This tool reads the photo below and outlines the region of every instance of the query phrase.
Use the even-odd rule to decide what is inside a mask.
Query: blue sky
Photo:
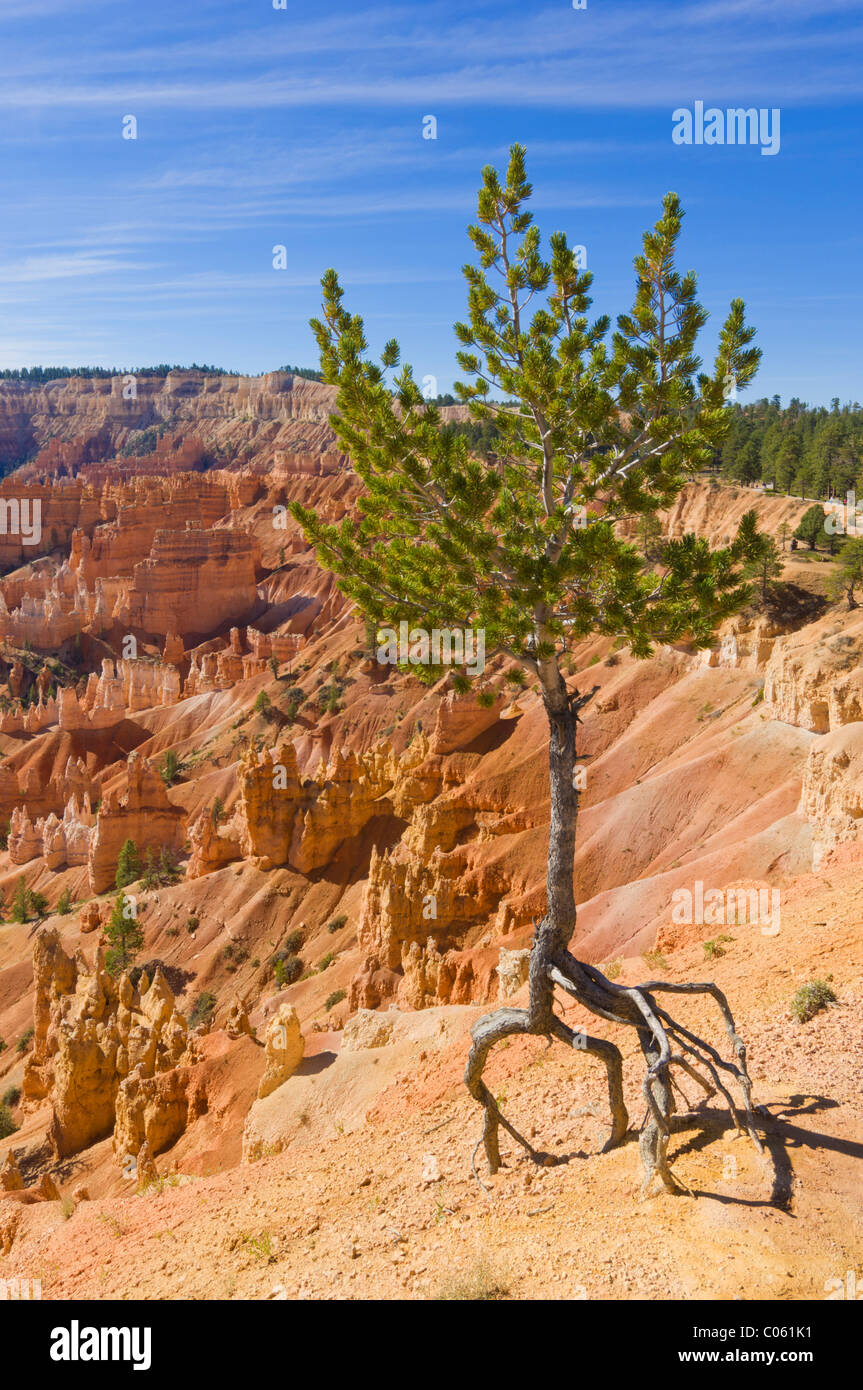
[[[667,189],[677,190],[687,211],[681,260],[699,272],[701,296],[712,314],[703,349],[712,360],[714,333],[732,295],[744,297],[765,357],[751,394],[863,400],[860,374],[863,3],[835,0],[589,0],[583,11],[566,1],[461,0],[273,5],[273,0],[149,0],[145,6],[102,0],[0,0],[0,315],[0,367],[66,363],[129,366],[198,360],[252,373],[317,359],[307,319],[317,310],[319,274],[333,264],[343,277],[348,307],[363,313],[374,346],[395,334],[419,377],[430,375],[447,391],[455,374],[452,322],[463,313],[462,264],[471,252],[465,233],[483,164],[503,164],[512,140],[526,144],[537,221],[546,232],[561,228],[586,248],[597,310],[614,314],[630,306],[633,256]],[[672,111],[695,104],[781,108],[781,149],[765,157],[757,146],[679,146],[672,143]],[[287,247],[287,270],[273,270],[272,249]],[[421,138],[426,115],[437,117],[437,140]],[[137,140],[121,138],[126,115],[137,118]]]

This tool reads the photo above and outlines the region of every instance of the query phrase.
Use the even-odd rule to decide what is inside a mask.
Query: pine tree
[[[754,510],[746,513],[741,519],[738,535],[738,541],[745,561],[744,574],[747,579],[758,580],[762,602],[766,600],[768,583],[782,574],[784,563],[778,545],[772,536],[759,532],[757,528],[757,516]]]
[[[24,923],[30,920],[30,913],[29,894],[24,876],[19,878],[12,906],[12,920],[18,923]]]
[[[73,905],[72,903],[70,890],[67,888],[62,892],[58,901],[56,910],[59,915],[70,915]]]
[[[806,541],[813,552],[816,548],[817,542],[827,540],[827,533],[826,526],[827,514],[822,506],[816,504],[807,509],[793,534],[796,539]]]
[[[142,879],[142,886],[146,889],[151,889],[159,885],[159,878],[155,863],[152,847],[148,846],[146,850],[144,869]]]
[[[168,884],[177,882],[180,876],[180,872],[171,852],[166,846],[162,846],[159,855],[158,877],[161,883]]]
[[[705,1065],[705,1045],[658,1008],[653,994],[670,989],[713,994],[736,1050],[736,1062],[727,1064],[742,1090],[750,1134],[757,1145],[744,1049],[723,996],[710,985],[674,986],[660,980],[626,990],[568,951],[575,926],[574,855],[579,792],[574,783],[578,723],[594,691],[566,684],[560,662],[580,639],[598,634],[627,644],[635,657],[648,657],[658,641],[708,646],[720,622],[748,600],[742,540],[717,550],[693,534],[666,541],[656,568],[620,535],[618,523],[668,508],[695,470],[708,466],[728,430],[727,384],[748,385],[760,359],[740,300],[732,301],[711,373],[702,371],[695,344],[707,315],[696,299],[696,276],[675,270],[675,252],[683,216],[677,195],[667,194],[660,219],[643,237],[633,307],[616,321],[588,318],[590,280],[562,232],[552,234],[547,260],[529,210],[523,147],[513,145],[505,183],[491,166],[484,170],[476,225],[468,230],[480,264],[466,266],[468,318],[456,326],[459,365],[470,380],[455,389],[474,417],[497,430],[494,456],[472,457],[466,437],[444,429],[438,407],[425,400],[394,339],[386,344],[379,363],[369,359],[362,318],[346,312],[336,271],[323,275],[323,316],[313,321],[325,380],[339,388],[332,427],[366,487],[356,511],[336,526],[296,502],[291,513],[361,613],[380,626],[406,621],[430,629],[485,629],[486,654],[502,653],[538,683],[549,726],[550,819],[546,910],[533,935],[528,1009],[504,1008],[475,1023],[465,1082],[485,1114],[483,1139],[490,1169],[498,1169],[500,1124],[540,1163],[543,1157],[508,1123],[482,1076],[492,1046],[514,1033],[553,1037],[602,1059],[607,1069],[613,1124],[608,1146],[621,1143],[627,1131],[620,1049],[610,1041],[575,1034],[554,1012],[555,984],[596,1015],[635,1028],[647,1061],[648,1119],[640,1140],[646,1187],[654,1174],[676,1189],[666,1158],[672,1108],[670,1059],[687,1055],[686,1070]],[[415,666],[431,684],[446,673],[442,668]]]
[[[839,555],[837,572],[830,581],[831,594],[836,597],[844,594],[849,612],[859,606],[854,591],[863,584],[863,537],[853,537],[846,540]]]
[[[162,779],[167,786],[173,785],[179,776],[181,771],[181,764],[177,754],[173,749],[169,749],[166,753],[160,772]]]
[[[115,885],[119,890],[140,879],[141,873],[141,867],[140,858],[136,844],[128,837],[122,846],[118,859],[115,880]]]
[[[48,907],[48,899],[41,891],[29,889],[27,896],[27,902],[28,910],[37,918],[44,916]]]
[[[144,945],[143,933],[138,923],[134,906],[122,890],[115,900],[110,920],[105,929],[105,936],[109,944],[105,957],[105,967],[112,976],[120,975],[133,966],[138,953]]]
[[[654,513],[646,513],[638,519],[636,535],[636,545],[646,560],[653,566],[660,561],[662,553],[663,527]]]

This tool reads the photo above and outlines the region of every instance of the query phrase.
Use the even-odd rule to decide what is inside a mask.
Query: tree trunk
[[[569,693],[555,659],[540,662],[540,683],[550,731],[549,744],[550,823],[547,868],[547,911],[535,928],[529,967],[529,1001],[527,1010],[504,1007],[479,1019],[471,1028],[472,1044],[464,1079],[471,1096],[485,1108],[482,1142],[491,1175],[500,1168],[499,1127],[503,1127],[537,1163],[550,1164],[559,1160],[538,1151],[509,1122],[482,1076],[493,1046],[512,1035],[523,1034],[548,1037],[600,1059],[606,1067],[611,1127],[603,1152],[624,1142],[629,1125],[623,1092],[622,1054],[614,1042],[575,1032],[554,1013],[554,990],[556,985],[598,1017],[636,1029],[647,1066],[642,1090],[649,1110],[639,1144],[644,1171],[643,1193],[657,1174],[668,1190],[680,1190],[668,1167],[667,1153],[673,1102],[670,1072],[672,1063],[686,1070],[709,1094],[721,1089],[741,1131],[744,1127],[715,1068],[733,1071],[741,1088],[748,1122],[746,1129],[760,1150],[760,1141],[754,1131],[745,1050],[723,995],[713,984],[676,985],[658,981],[632,988],[616,985],[594,967],[578,960],[567,950],[577,922],[573,880],[579,793],[574,781],[578,714],[593,694]],[[655,1004],[653,992],[710,993],[718,1004],[738,1058],[738,1066],[724,1062],[711,1046],[679,1026]],[[686,1051],[708,1072],[712,1085],[704,1080],[684,1056]]]
[[[574,931],[576,911],[573,883],[576,831],[579,793],[574,784],[576,757],[576,715],[571,708],[565,687],[561,678],[562,692],[542,692],[550,729],[549,748],[550,818],[547,870],[547,918],[556,950],[566,949]]]

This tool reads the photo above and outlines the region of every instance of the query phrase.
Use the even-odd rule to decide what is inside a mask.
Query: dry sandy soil
[[[508,1116],[557,1162],[544,1168],[511,1150],[497,1178],[471,1172],[480,1119],[461,1083],[468,1023],[481,1009],[423,1011],[409,1043],[339,1055],[337,1034],[316,1034],[300,1073],[274,1095],[285,1150],[253,1164],[222,1168],[215,1143],[203,1161],[181,1142],[173,1156],[180,1172],[142,1194],[94,1197],[65,1216],[57,1202],[30,1207],[3,1274],[41,1278],[44,1297],[195,1299],[341,1298],[820,1299],[863,1260],[861,1182],[863,1102],[859,1084],[863,1037],[863,938],[858,887],[862,853],[847,848],[823,876],[804,879],[786,896],[780,936],[767,938],[751,927],[736,928],[723,956],[704,968],[704,947],[695,942],[671,953],[667,979],[714,977],[731,1001],[747,1043],[765,1144],[763,1157],[733,1126],[716,1098],[688,1113],[681,1099],[672,1142],[673,1170],[692,1195],[659,1194],[639,1201],[641,1173],[634,1136],[643,1114],[640,1061],[629,1039],[612,1029],[626,1050],[627,1099],[634,1130],[623,1148],[599,1155],[607,1121],[603,1078],[589,1059],[537,1040],[516,1041],[496,1055],[488,1074]],[[799,982],[831,973],[839,1002],[804,1025],[791,1022],[787,1004]],[[680,1012],[720,1043],[721,1030],[705,1002],[689,1001]],[[625,959],[619,979],[626,984],[644,977],[645,962]],[[587,1019],[563,1002],[564,1015],[573,1026]]]

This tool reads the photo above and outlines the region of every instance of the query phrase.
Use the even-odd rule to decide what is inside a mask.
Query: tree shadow
[[[788,1119],[839,1108],[840,1103],[832,1098],[816,1095],[794,1094],[784,1101],[761,1106],[755,1121],[773,1171],[770,1195],[763,1198],[740,1197],[703,1188],[691,1188],[691,1196],[709,1198],[723,1205],[771,1209],[793,1217],[793,1168],[791,1153],[795,1148],[828,1151],[863,1160],[863,1144],[803,1128]],[[728,1131],[738,1132],[728,1109],[709,1106],[706,1101],[701,1105],[671,1117],[671,1132],[676,1135],[693,1131],[671,1155],[672,1165],[680,1157],[707,1149]],[[599,1157],[604,1151],[579,1149],[564,1153],[536,1152],[535,1157],[525,1154],[516,1157],[548,1168],[564,1166],[575,1160],[583,1161]],[[640,1131],[632,1125],[615,1151],[637,1141]]]
[[[839,1102],[828,1097],[796,1094],[783,1101],[760,1106],[756,1123],[773,1169],[771,1194],[765,1199],[749,1199],[702,1189],[693,1189],[693,1195],[707,1197],[726,1205],[773,1208],[793,1217],[793,1183],[794,1173],[791,1152],[794,1148],[832,1151],[863,1160],[863,1143],[840,1139],[820,1131],[811,1131],[789,1122],[786,1116],[810,1115],[839,1107]],[[671,1128],[676,1134],[697,1125],[697,1130],[674,1154],[674,1158],[703,1150],[728,1130],[736,1130],[733,1119],[727,1110],[704,1106],[672,1117]]]

